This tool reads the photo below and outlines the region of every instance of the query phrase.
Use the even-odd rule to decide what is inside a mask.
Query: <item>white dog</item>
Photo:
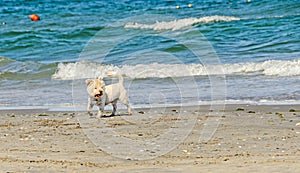
[[[115,72],[109,71],[108,70],[107,75],[107,76],[112,77],[118,77],[119,82],[117,83],[106,86],[101,76],[98,77],[98,79],[87,79],[86,81],[87,87],[87,91],[89,95],[88,102],[87,110],[90,115],[92,115],[91,111],[92,111],[93,106],[96,105],[99,107],[97,118],[101,117],[103,113],[105,105],[111,103],[113,107],[113,110],[111,115],[115,115],[117,108],[117,101],[120,100],[123,104],[127,106],[128,112],[128,114],[131,114],[131,109],[128,100],[127,94],[125,89],[123,85],[123,76]]]

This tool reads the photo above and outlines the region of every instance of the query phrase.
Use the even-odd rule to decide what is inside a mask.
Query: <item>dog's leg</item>
[[[105,104],[105,100],[103,97],[102,100],[100,104],[98,105],[99,109],[98,113],[96,118],[98,119],[103,115]]]
[[[116,112],[117,108],[117,100],[116,100],[112,102],[113,110],[111,116],[114,116]]]
[[[127,106],[128,112],[129,115],[133,115],[132,114],[131,108],[129,103],[125,106]]]
[[[90,98],[88,100],[87,111],[90,116],[93,116],[92,111],[91,113],[93,105]]]
[[[119,100],[122,102],[126,107],[127,105],[128,114],[131,115],[132,114],[131,109],[131,107],[128,101],[128,98],[126,97],[121,97],[123,98]]]
[[[101,117],[104,111],[104,106],[103,108],[100,104],[99,107],[98,113],[96,117],[98,119]]]

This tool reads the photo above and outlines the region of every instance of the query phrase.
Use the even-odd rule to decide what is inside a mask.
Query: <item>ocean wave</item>
[[[241,19],[236,17],[230,16],[221,16],[215,15],[213,16],[207,16],[199,18],[187,18],[170,21],[164,22],[164,21],[153,23],[155,24],[142,24],[134,22],[129,23],[125,24],[124,28],[143,29],[163,30],[177,30],[190,26],[200,23],[204,23],[221,22],[227,22],[239,20]]]
[[[73,63],[62,63],[58,64],[57,70],[52,76],[53,79],[61,80],[80,79],[91,78],[95,78],[101,75],[105,77],[105,72],[109,70],[116,71],[132,79],[139,78],[137,79],[156,78],[181,77],[194,76],[222,75],[249,75],[253,74],[257,75],[274,76],[300,76],[300,59],[296,60],[270,60],[262,62],[251,62],[243,63],[225,64],[213,65],[191,64],[160,64],[156,63],[150,64],[126,65],[121,66],[107,65],[99,63],[84,61]]]
[[[58,65],[58,63],[44,64],[37,62],[26,62],[18,61],[3,57],[0,57],[0,80],[31,80],[45,78],[50,78],[54,73]]]

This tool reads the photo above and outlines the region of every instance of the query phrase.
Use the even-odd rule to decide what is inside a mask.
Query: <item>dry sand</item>
[[[270,106],[227,105],[226,110],[210,111],[208,106],[159,109],[143,109],[135,110],[132,116],[123,115],[98,119],[88,117],[87,113],[79,112],[51,112],[44,110],[15,110],[1,111],[0,136],[0,172],[7,172],[273,172],[300,172],[300,126],[295,125],[300,122],[300,105]],[[160,139],[164,143],[151,144],[157,147],[147,149],[148,139]],[[128,139],[132,143],[127,146],[122,145],[122,141],[115,141],[116,137],[123,137],[118,139]],[[188,133],[184,139],[175,139],[174,134],[179,132]],[[200,137],[211,132],[212,136],[207,142]],[[133,147],[136,147],[136,153],[132,153]],[[168,143],[173,140],[174,147]],[[142,143],[144,148],[139,147]]]

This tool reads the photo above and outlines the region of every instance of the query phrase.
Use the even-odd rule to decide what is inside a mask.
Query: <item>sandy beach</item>
[[[0,136],[1,140],[0,165],[1,172],[226,172],[300,172],[300,126],[296,123],[300,123],[300,105],[270,105],[266,106],[244,105],[226,105],[225,110],[211,111],[208,106],[192,107],[176,107],[160,109],[135,109],[132,116],[122,114],[122,110],[120,116],[104,117],[99,120],[90,117],[84,112],[52,112],[45,110],[9,110],[1,111]],[[148,139],[160,139],[165,141],[154,148],[147,149],[151,145],[147,145]],[[116,137],[122,137],[132,143],[127,146],[122,145],[122,141],[116,141]],[[201,138],[207,133],[211,133],[211,137],[207,141]],[[184,139],[175,140],[174,136],[185,131],[181,129],[191,129],[177,135]],[[171,139],[160,137],[166,133]],[[140,149],[138,144],[142,144],[146,149]],[[136,147],[136,152],[132,152],[132,146]],[[174,142],[167,145],[168,140]],[[110,136],[112,130],[114,135]]]

